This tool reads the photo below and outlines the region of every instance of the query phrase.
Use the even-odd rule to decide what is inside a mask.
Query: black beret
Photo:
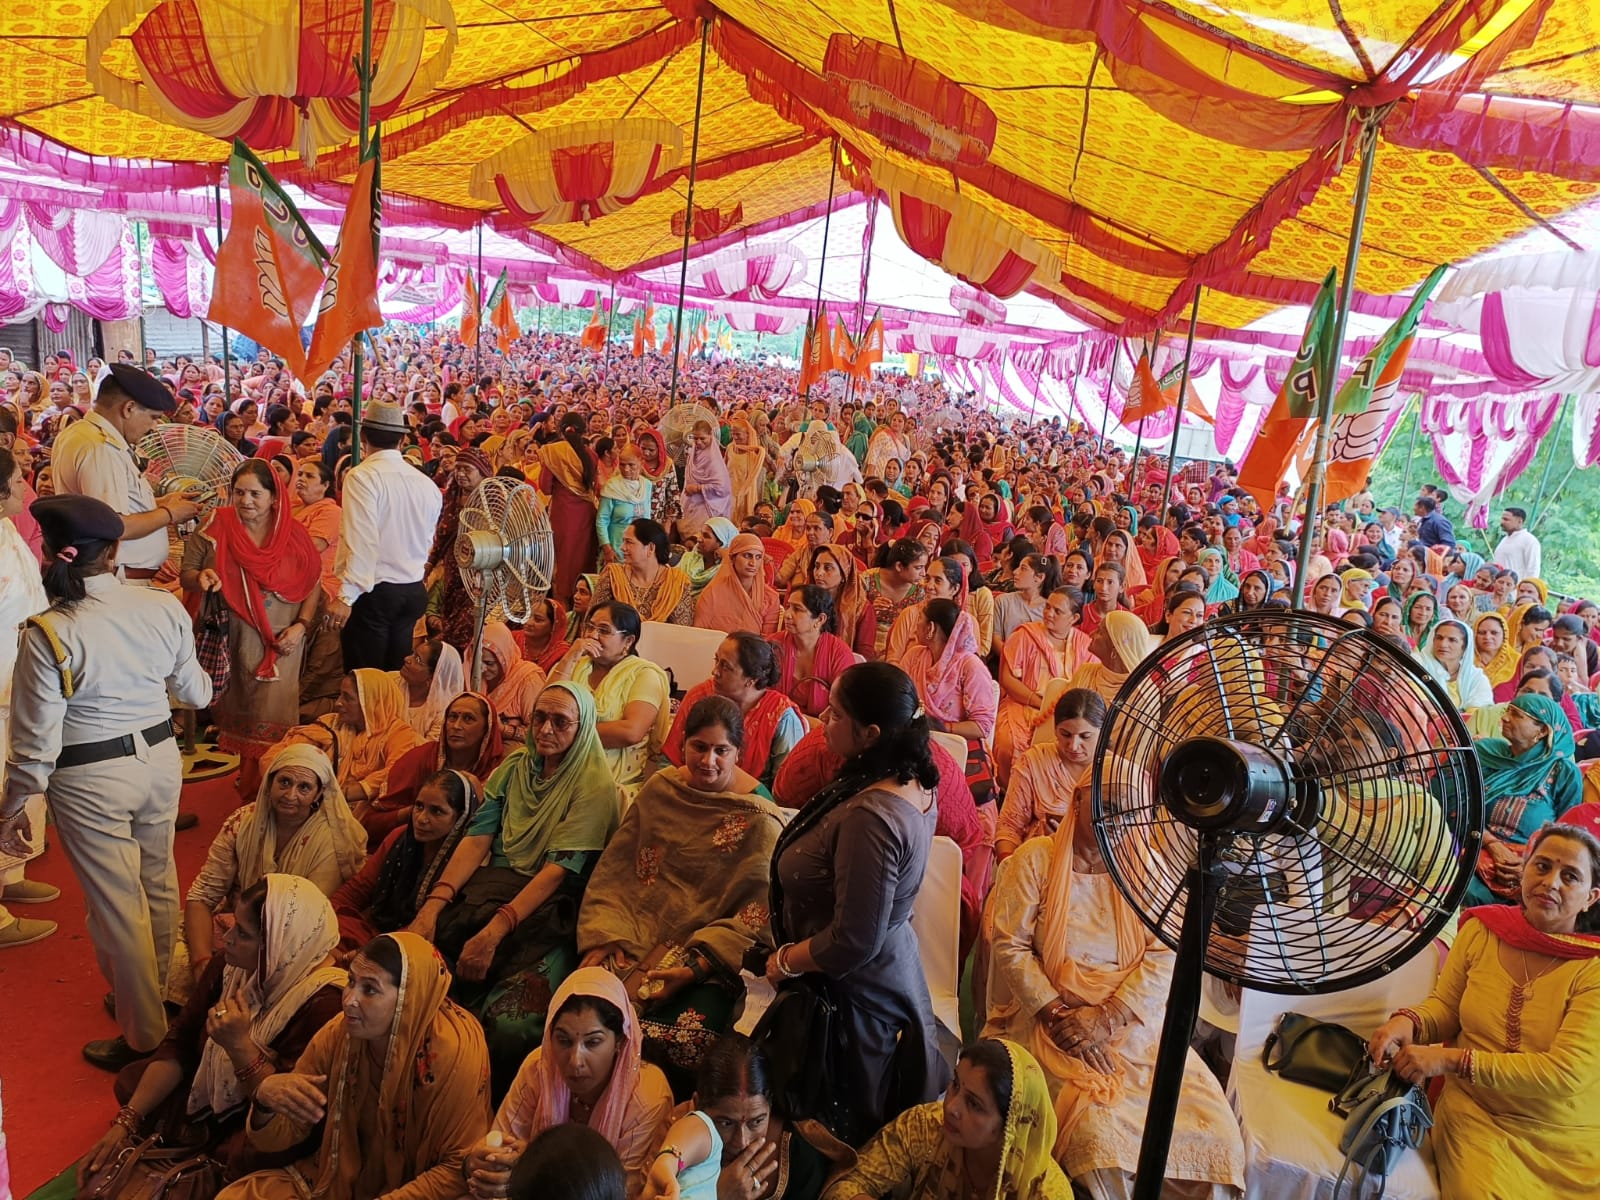
[[[108,384],[112,384],[125,396],[145,408],[168,414],[175,413],[177,406],[176,398],[166,386],[147,372],[129,364],[113,363],[108,368],[108,375],[101,378],[97,398]]]
[[[55,548],[94,541],[118,541],[125,535],[123,518],[101,500],[85,496],[58,494],[37,500],[30,507],[30,511],[40,526],[45,541]]]

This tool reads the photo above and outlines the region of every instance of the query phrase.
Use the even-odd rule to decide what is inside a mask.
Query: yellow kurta
[[[1424,1022],[1420,1042],[1449,1041],[1473,1052],[1476,1084],[1448,1077],[1436,1108],[1432,1139],[1442,1196],[1500,1200],[1525,1200],[1592,1195],[1600,1184],[1600,959],[1565,961],[1535,981],[1520,1013],[1520,1041],[1512,1047],[1507,1017],[1519,978],[1513,978],[1499,960],[1500,941],[1481,921],[1464,922],[1431,998],[1413,1009]]]
[[[985,917],[985,932],[990,940],[987,1037],[1010,1038],[1033,1052],[1037,1042],[1047,1036],[1035,1014],[1059,998],[1034,947],[1052,852],[1051,838],[1032,838],[1002,865]],[[1142,1138],[1144,1119],[1175,955],[1151,935],[1142,960],[1116,993],[1138,1018],[1114,1043],[1126,1066],[1121,1103],[1089,1108],[1059,1158],[1069,1177],[1079,1181],[1097,1170],[1133,1174]],[[1194,1052],[1189,1050],[1166,1178],[1237,1188],[1243,1187],[1244,1150],[1237,1123],[1217,1082]],[[1073,873],[1070,937],[1075,957],[1101,967],[1116,962],[1113,904],[1124,903],[1109,874]],[[1063,1084],[1045,1070],[1053,1097]]]

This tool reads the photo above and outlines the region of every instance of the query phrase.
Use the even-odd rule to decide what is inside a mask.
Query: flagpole
[[[1535,497],[1527,522],[1531,525],[1537,518],[1540,506],[1543,500],[1553,460],[1559,448],[1561,430],[1573,397],[1570,393],[1562,396],[1560,411],[1552,434],[1548,435],[1551,443]]]
[[[1203,286],[1197,286],[1194,295],[1180,374],[1179,391],[1174,427],[1167,458],[1166,481],[1161,512],[1161,523],[1165,523],[1171,504],[1174,462],[1185,405],[1198,313]]]
[[[372,49],[374,17],[373,0],[363,0],[362,17],[362,45],[360,61],[356,64],[359,84],[359,101],[358,164],[365,160],[370,147],[370,110],[373,75]],[[352,433],[351,456],[352,466],[359,464],[361,459],[362,396],[364,379],[364,353],[359,332],[351,341],[353,387],[352,406]]]
[[[813,324],[819,321],[822,310],[824,278],[828,243],[831,224],[831,215],[836,183],[839,148],[839,139],[835,138],[832,143],[829,192],[825,214],[821,253],[818,265],[818,274],[816,298],[814,303]],[[803,354],[809,355],[809,338],[804,338],[802,344]],[[808,382],[804,398],[808,399],[813,381]]]
[[[1100,436],[1102,453],[1104,452],[1109,420],[1109,406],[1113,388],[1115,369],[1119,357],[1122,338],[1118,337],[1114,341],[1113,357],[1111,361],[1104,397],[1104,411]]]
[[[1352,302],[1376,153],[1378,125],[1369,111],[1362,132],[1362,159],[1354,201],[1355,207],[1331,345],[1327,355],[1328,366],[1318,398],[1319,407],[1314,456],[1307,482],[1305,514],[1302,525],[1292,597],[1293,608],[1303,606],[1311,554],[1311,543],[1321,502],[1331,442],[1337,379],[1342,361],[1344,339]]]
[[[230,329],[224,324],[220,326],[222,333],[222,342],[224,377],[224,407],[231,405],[231,366]],[[223,239],[223,225],[220,182],[214,185],[214,196],[217,236],[217,246],[219,250]]]
[[[604,376],[609,380],[609,363],[611,355],[611,345],[615,312],[616,281],[613,277],[607,321],[606,348],[603,368]]]
[[[1403,472],[1401,491],[1401,506],[1403,509],[1409,488],[1409,479],[1412,462],[1421,425],[1421,402],[1419,394],[1416,398],[1418,409],[1415,422],[1409,442]],[[1408,399],[1408,410],[1411,403]]]
[[[684,230],[680,268],[680,279],[674,336],[671,379],[669,389],[669,406],[676,403],[682,350],[683,319],[688,260],[693,224],[693,206],[698,160],[698,152],[703,106],[703,97],[711,21],[705,17],[702,21],[702,32],[696,92],[695,112],[687,184]]]

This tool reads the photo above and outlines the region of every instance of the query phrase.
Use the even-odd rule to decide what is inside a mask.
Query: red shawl
[[[264,652],[255,673],[258,680],[276,679],[278,633],[272,629],[262,592],[271,592],[291,603],[301,603],[321,581],[322,559],[304,526],[294,520],[286,487],[278,472],[272,471],[276,503],[266,544],[257,547],[231,505],[216,509],[206,530],[215,546],[215,568],[221,580],[222,594],[231,611],[243,618],[258,634]]]
[[[758,780],[763,778],[770,759],[772,744],[779,721],[785,712],[796,707],[791,700],[775,687],[766,689],[750,710],[744,713],[744,744],[739,753],[739,768]],[[689,712],[698,701],[714,694],[713,683],[708,680],[697,685],[685,695],[663,746],[663,754],[676,766],[684,766],[685,729]]]
[[[1547,934],[1533,928],[1528,922],[1522,909],[1514,905],[1486,905],[1462,910],[1461,921],[1479,920],[1499,939],[1520,950],[1563,959],[1584,959],[1600,957],[1600,935],[1579,933],[1561,934]]]

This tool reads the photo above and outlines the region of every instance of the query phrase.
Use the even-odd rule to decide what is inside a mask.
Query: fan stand
[[[1173,819],[1198,831],[1195,860],[1186,871],[1182,891],[1186,900],[1133,1189],[1133,1200],[1160,1200],[1188,1053],[1198,1015],[1205,971],[1206,953],[1224,879],[1220,851],[1226,832],[1275,831],[1289,816],[1305,823],[1317,805],[1316,794],[1297,790],[1286,763],[1261,747],[1218,737],[1198,736],[1181,741],[1161,760],[1156,789]]]
[[[1187,897],[1149,1099],[1133,1191],[1133,1200],[1160,1200],[1173,1130],[1179,1106],[1188,1052],[1198,1018],[1205,971],[1205,958],[1224,875],[1215,852],[1217,836],[1209,833],[1201,836],[1198,859],[1186,873],[1183,889]]]
[[[478,601],[472,643],[472,669],[470,681],[470,691],[482,693],[482,683],[483,633],[486,623],[488,607],[488,588],[486,580],[480,590],[480,596]]]

